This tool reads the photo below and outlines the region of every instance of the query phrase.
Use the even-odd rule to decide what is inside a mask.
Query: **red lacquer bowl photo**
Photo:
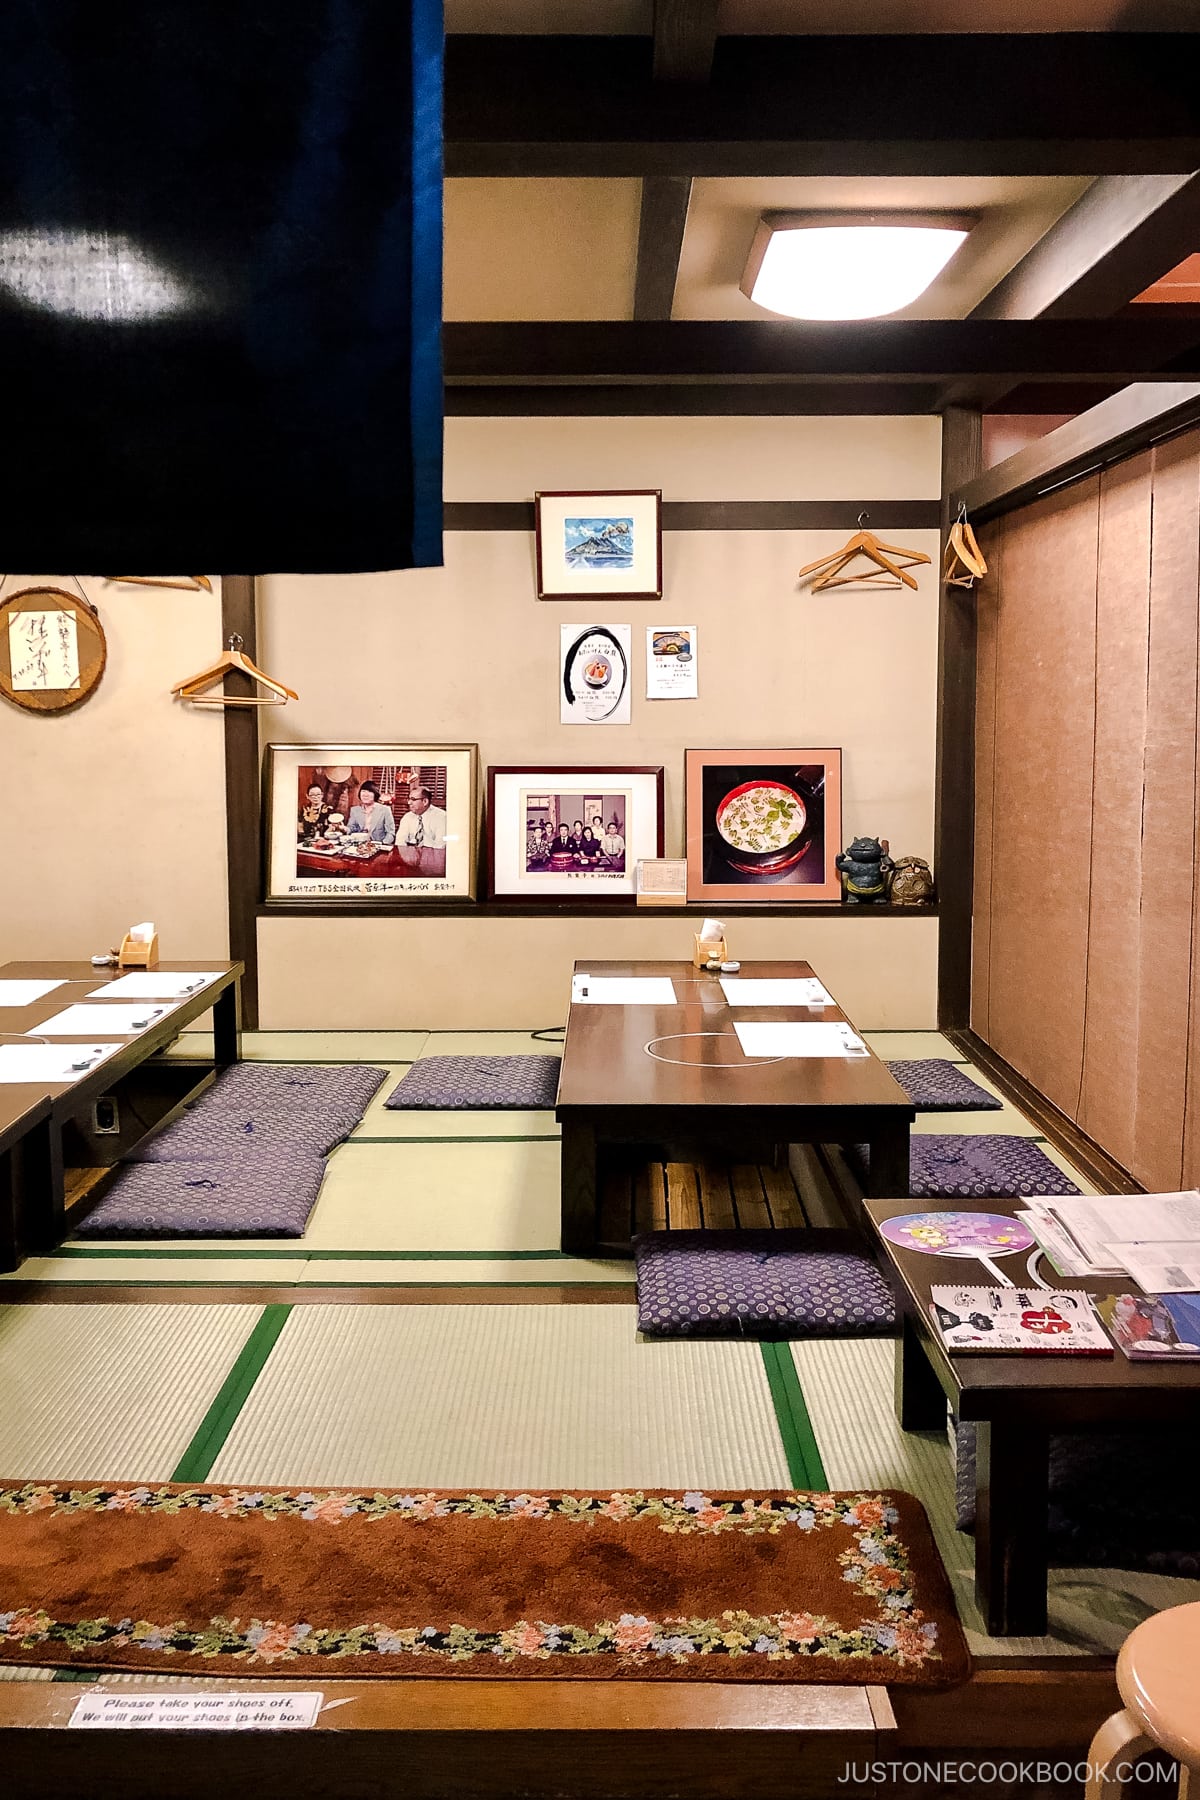
[[[808,846],[810,830],[807,804],[795,790],[779,782],[759,779],[744,783],[726,793],[716,808],[715,821],[723,857],[732,868],[746,874],[773,874],[791,867],[802,858]]]

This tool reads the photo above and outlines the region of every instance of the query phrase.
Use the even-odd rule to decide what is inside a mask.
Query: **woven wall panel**
[[[990,1040],[1001,1055],[1062,1110],[1075,1116],[1082,1074],[1094,729],[1095,591],[1099,480],[1095,477],[1005,518],[997,630],[990,981],[989,994]]]
[[[1138,1082],[1138,1050],[1143,764],[1146,721],[1152,476],[1151,455],[1148,451],[1105,474],[1101,491],[1097,611],[1095,744],[1084,1066],[1078,1123],[1128,1169],[1135,1162],[1135,1123]]]
[[[990,962],[991,956],[995,716],[996,700],[998,618],[1003,579],[1003,542],[1002,521],[997,521],[980,532],[980,542],[989,570],[989,580],[977,590],[977,681],[975,729],[975,796],[971,1008],[971,1027],[985,1040],[990,1038]]]
[[[1196,607],[1200,504],[1196,440],[1188,435],[1154,452],[1150,588],[1150,622],[1143,808],[1141,915],[1137,1001],[1139,1074],[1135,1128],[1134,1170],[1151,1189],[1175,1189],[1181,1181],[1192,936],[1196,735],[1197,616]]]
[[[980,594],[977,706],[977,818],[973,1022],[979,1034],[1147,1188],[1168,1189],[1200,1182],[1200,813],[1198,677],[1200,662],[1200,431],[1193,431],[1000,520],[988,542],[993,571]]]

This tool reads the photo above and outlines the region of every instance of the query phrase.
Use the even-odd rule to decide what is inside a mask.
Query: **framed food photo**
[[[539,491],[534,496],[537,593],[540,600],[618,598],[653,601],[662,598],[661,494],[659,490]]]
[[[791,903],[840,899],[840,884],[835,861],[841,838],[841,749],[774,748],[687,750],[685,758],[685,823],[687,858],[687,894],[689,902]]]
[[[488,894],[491,899],[552,899],[570,896],[617,900],[635,895],[637,861],[662,856],[663,848],[664,771],[662,767],[493,767],[488,770],[487,832],[489,849]]]
[[[475,745],[271,745],[266,747],[264,815],[267,821],[266,900],[424,901],[475,898],[477,826],[477,750]]]

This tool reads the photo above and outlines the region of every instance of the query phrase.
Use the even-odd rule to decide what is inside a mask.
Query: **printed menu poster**
[[[664,628],[646,627],[647,699],[684,699],[698,697],[697,628],[693,625]]]
[[[631,717],[631,693],[630,674],[632,629],[630,625],[590,626],[581,630],[574,624],[561,625],[560,723],[567,724],[629,724]]]

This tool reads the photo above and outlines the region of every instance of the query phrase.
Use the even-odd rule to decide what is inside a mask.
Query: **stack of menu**
[[[996,1353],[1112,1355],[1112,1346],[1096,1315],[1090,1297],[1082,1291],[1058,1292],[1035,1288],[932,1285],[930,1309],[946,1349],[955,1354],[967,1352]]]
[[[1065,1196],[1023,1200],[1020,1214],[1057,1272],[1064,1276],[1130,1276],[1149,1293],[1189,1292],[1200,1289],[1200,1191],[1161,1194]]]

